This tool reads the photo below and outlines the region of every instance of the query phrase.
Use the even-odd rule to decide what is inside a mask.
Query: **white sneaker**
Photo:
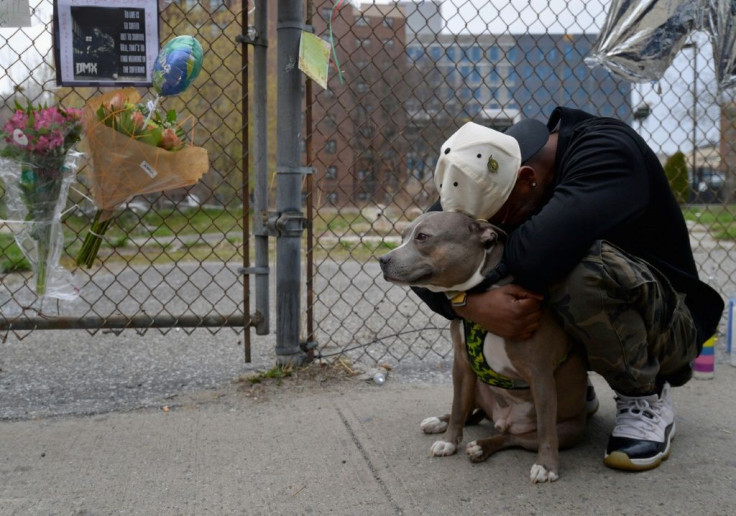
[[[671,441],[675,433],[674,410],[670,394],[670,385],[665,383],[660,394],[641,397],[630,397],[617,394],[616,399],[617,408],[616,425],[611,433],[603,463],[612,468],[638,471],[651,469],[659,466],[661,462],[669,457]]]

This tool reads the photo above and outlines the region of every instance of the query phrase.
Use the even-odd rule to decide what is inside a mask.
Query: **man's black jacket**
[[[544,293],[548,286],[564,278],[596,240],[606,240],[627,252],[643,259],[665,274],[678,292],[686,294],[685,301],[692,314],[698,329],[699,347],[716,331],[724,306],[723,300],[717,292],[699,280],[684,219],[657,156],[631,127],[618,120],[594,116],[579,110],[557,107],[548,121],[548,129],[559,129],[553,186],[549,199],[535,215],[511,231],[499,270],[514,277],[514,282],[534,291]],[[450,319],[456,317],[445,295],[417,288],[415,292],[436,312]]]

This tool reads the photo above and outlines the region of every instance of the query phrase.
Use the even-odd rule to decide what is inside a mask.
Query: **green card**
[[[299,52],[299,69],[303,71],[307,76],[325,89],[327,89],[327,83],[330,51],[331,47],[329,43],[311,33],[306,32],[302,32],[301,36]]]

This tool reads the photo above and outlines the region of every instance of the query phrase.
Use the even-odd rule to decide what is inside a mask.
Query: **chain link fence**
[[[446,358],[451,351],[446,321],[430,312],[408,289],[389,285],[382,278],[376,258],[397,245],[404,226],[438,197],[432,181],[439,145],[468,120],[500,129],[529,117],[545,121],[555,106],[562,105],[630,122],[659,155],[682,202],[701,276],[728,298],[736,292],[736,256],[731,252],[736,234],[733,199],[732,103],[717,90],[710,40],[706,34],[695,32],[658,83],[635,84],[585,63],[593,50],[611,1],[571,2],[554,6],[547,2],[475,1],[352,3],[314,0],[311,22],[316,34],[334,45],[328,89],[314,88],[311,129],[316,174],[312,191],[314,239],[309,243],[315,262],[315,336],[325,354],[347,352],[363,360],[396,362]]]
[[[305,89],[304,162],[315,170],[304,182],[304,207],[309,221],[304,238],[304,333],[307,343],[317,343],[319,356],[345,354],[360,360],[398,362],[443,360],[451,353],[446,321],[430,312],[409,290],[389,285],[382,279],[376,258],[398,244],[402,228],[437,198],[432,177],[439,146],[459,126],[470,120],[501,129],[525,117],[545,120],[555,106],[564,105],[629,121],[674,171],[701,274],[727,298],[735,293],[733,177],[736,155],[732,146],[736,112],[731,101],[717,91],[708,36],[696,32],[658,83],[634,84],[586,64],[606,16],[609,1],[573,1],[553,6],[546,2],[403,1],[366,3],[310,0],[305,4],[306,26],[333,46],[327,90],[309,82]],[[243,80],[245,57],[238,41],[263,3],[251,1],[160,1],[161,41],[180,34],[194,35],[206,49],[203,73],[183,96],[165,99],[165,108],[189,113],[197,120],[196,143],[208,149],[212,168],[193,189],[135,198],[119,211],[94,268],[77,268],[72,261],[88,229],[93,210],[83,178],[74,188],[63,218],[66,241],[62,264],[73,271],[81,293],[75,303],[39,308],[29,284],[30,275],[6,227],[0,224],[0,325],[21,338],[34,328],[157,328],[206,326],[213,332],[224,326],[242,327],[248,319],[239,269],[249,261],[243,235],[248,226],[247,139],[247,92]],[[4,102],[0,120],[5,120],[15,101],[50,102],[79,108],[100,89],[55,87],[50,0],[32,0],[34,27],[0,30],[0,89]],[[275,61],[277,2],[269,0],[268,106],[276,104]],[[268,115],[269,170],[275,170],[275,116]]]
[[[177,35],[192,35],[204,46],[204,66],[195,83],[179,96],[163,98],[161,106],[195,122],[194,144],[208,149],[210,169],[197,184],[189,188],[133,197],[118,209],[92,268],[77,267],[74,259],[90,227],[95,210],[86,178],[88,163],[80,171],[62,215],[65,240],[60,265],[73,272],[73,281],[80,294],[75,301],[37,300],[28,263],[16,246],[6,217],[5,192],[0,188],[0,328],[20,338],[37,328],[85,328],[93,332],[103,328],[136,328],[140,333],[149,328],[181,327],[187,331],[206,326],[214,332],[227,325],[241,330],[245,322],[242,276],[237,268],[244,266],[244,241],[243,172],[246,155],[242,118],[244,93],[242,47],[236,38],[242,34],[242,2],[220,1],[159,1],[160,42]],[[4,99],[0,119],[5,123],[18,102],[80,108],[103,90],[91,87],[57,87],[53,47],[53,4],[47,0],[31,0],[32,27],[0,28],[0,93]],[[150,101],[153,91],[140,90]]]

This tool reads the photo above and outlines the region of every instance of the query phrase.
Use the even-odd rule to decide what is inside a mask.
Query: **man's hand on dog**
[[[519,286],[511,284],[492,289],[486,292],[469,295],[467,299],[467,305],[463,307],[454,308],[456,315],[479,324],[488,331],[509,340],[522,340],[530,338],[539,327],[542,312],[541,303],[544,296]]]

